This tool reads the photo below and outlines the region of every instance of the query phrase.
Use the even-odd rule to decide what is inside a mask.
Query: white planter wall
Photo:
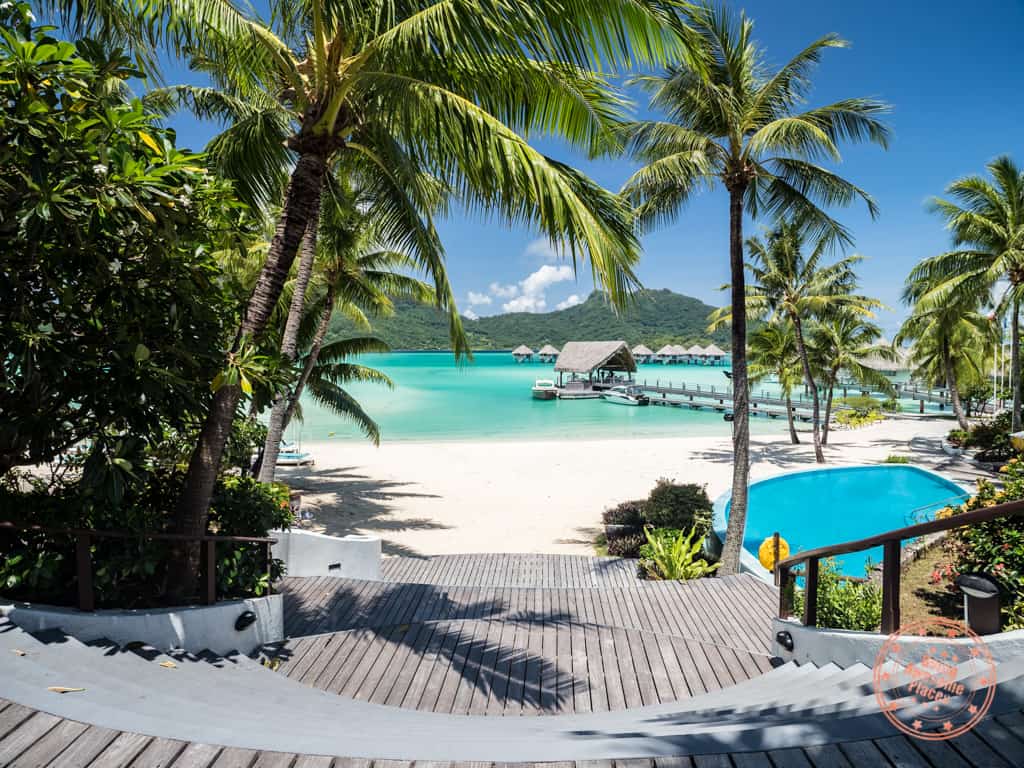
[[[302,577],[332,577],[371,580],[381,580],[381,540],[376,536],[354,535],[337,537],[295,529],[285,531],[272,531],[269,535],[278,541],[272,548],[273,556],[284,561],[286,565],[286,575]]]

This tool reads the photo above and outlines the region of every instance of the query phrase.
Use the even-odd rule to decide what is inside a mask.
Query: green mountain
[[[562,310],[545,313],[512,313],[483,317],[476,320],[463,319],[474,350],[508,350],[523,343],[536,349],[547,342],[559,347],[569,340],[602,340],[623,339],[632,345],[643,343],[655,350],[665,344],[707,344],[712,341],[725,348],[729,343],[729,330],[722,329],[712,334],[707,333],[707,316],[715,308],[696,299],[666,290],[642,290],[633,305],[619,315],[613,312],[602,293],[595,291],[581,304]],[[374,320],[374,334],[384,339],[394,350],[450,349],[446,316],[436,309],[410,302],[397,302],[395,315]],[[329,333],[330,338],[345,337],[357,331],[345,318],[335,317]]]

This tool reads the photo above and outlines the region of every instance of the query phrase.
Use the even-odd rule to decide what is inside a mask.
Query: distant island
[[[728,328],[708,334],[707,317],[715,308],[695,298],[663,290],[643,290],[636,297],[633,305],[619,315],[612,311],[602,293],[595,291],[583,303],[561,310],[544,313],[510,313],[464,320],[464,325],[474,350],[507,350],[523,344],[536,348],[544,344],[559,346],[570,340],[625,340],[631,345],[644,344],[655,350],[664,344],[703,345],[713,342],[726,347],[730,341]],[[395,350],[441,350],[450,348],[446,316],[436,309],[411,302],[396,302],[394,316],[375,318],[373,334],[381,338]],[[339,314],[334,317],[328,338],[339,338],[359,333],[354,325]]]

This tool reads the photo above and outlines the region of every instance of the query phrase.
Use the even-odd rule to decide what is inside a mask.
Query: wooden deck
[[[382,564],[382,578],[388,581],[449,586],[505,587],[626,587],[638,584],[637,560],[609,557],[602,558],[580,555],[499,554],[444,555],[425,558],[399,557],[385,558]]]
[[[317,755],[257,751],[186,742],[100,728],[46,714],[0,699],[0,765],[15,768],[438,768],[507,768],[507,763],[453,763],[368,760]],[[975,766],[986,768],[1010,768],[1021,765],[1024,754],[1024,713],[1016,712],[985,721],[966,736],[947,742],[922,741],[899,736],[788,750],[664,758],[519,764],[520,768],[717,768],[956,768]]]

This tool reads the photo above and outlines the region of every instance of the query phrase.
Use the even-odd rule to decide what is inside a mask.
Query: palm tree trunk
[[[816,462],[821,464],[825,461],[822,448],[820,422],[820,399],[818,390],[810,367],[809,358],[804,341],[801,322],[798,315],[793,314],[792,318],[794,325],[796,341],[806,381],[812,397],[812,408],[813,438]]]
[[[237,352],[244,341],[257,335],[263,331],[277,303],[310,218],[315,212],[326,171],[325,157],[315,154],[306,153],[299,156],[286,192],[284,204],[267,257],[247,306],[229,357]],[[175,527],[180,534],[198,537],[206,534],[209,504],[220,468],[222,454],[241,393],[239,386],[224,385],[216,392],[189,463],[183,489],[175,508]],[[181,555],[173,561],[169,576],[172,594],[179,599],[195,594],[199,568],[199,544],[197,540],[182,547]]]
[[[822,428],[822,446],[828,445],[828,439],[830,427],[830,422],[833,403],[834,391],[834,383],[830,383],[827,394],[824,418]]]
[[[1012,307],[1011,330],[1011,384],[1013,395],[1012,413],[1011,417],[1012,431],[1016,432],[1021,430],[1022,426],[1021,413],[1021,387],[1020,364],[1019,299],[1014,298]]]
[[[312,275],[316,249],[319,215],[316,211],[309,219],[302,243],[300,258],[287,320],[281,343],[281,356],[290,363],[294,362],[297,353],[298,339],[308,285]],[[275,474],[280,445],[285,426],[284,419],[289,400],[289,393],[281,392],[275,398],[268,424],[268,430],[258,480],[262,482],[273,482]],[[319,200],[316,205],[319,210]]]
[[[789,431],[791,443],[795,445],[800,444],[799,438],[796,431],[790,392],[787,392],[785,397],[786,403],[787,415]]]
[[[721,573],[726,574],[738,573],[747,516],[750,451],[749,442],[749,400],[746,351],[746,319],[742,224],[744,190],[740,185],[730,189],[730,265],[732,320],[731,325],[733,402],[734,406],[733,435],[733,475],[731,501],[725,541],[723,545]]]
[[[328,330],[333,312],[335,299],[333,287],[329,287],[323,312],[302,372],[288,400],[287,408],[284,416],[283,427],[287,428],[293,416],[307,382],[318,360],[319,354]]]
[[[962,430],[968,430],[970,425],[967,420],[962,404],[956,380],[951,351],[948,338],[944,338],[942,344],[942,361],[946,383],[947,390],[949,391],[955,415],[959,425]]]

